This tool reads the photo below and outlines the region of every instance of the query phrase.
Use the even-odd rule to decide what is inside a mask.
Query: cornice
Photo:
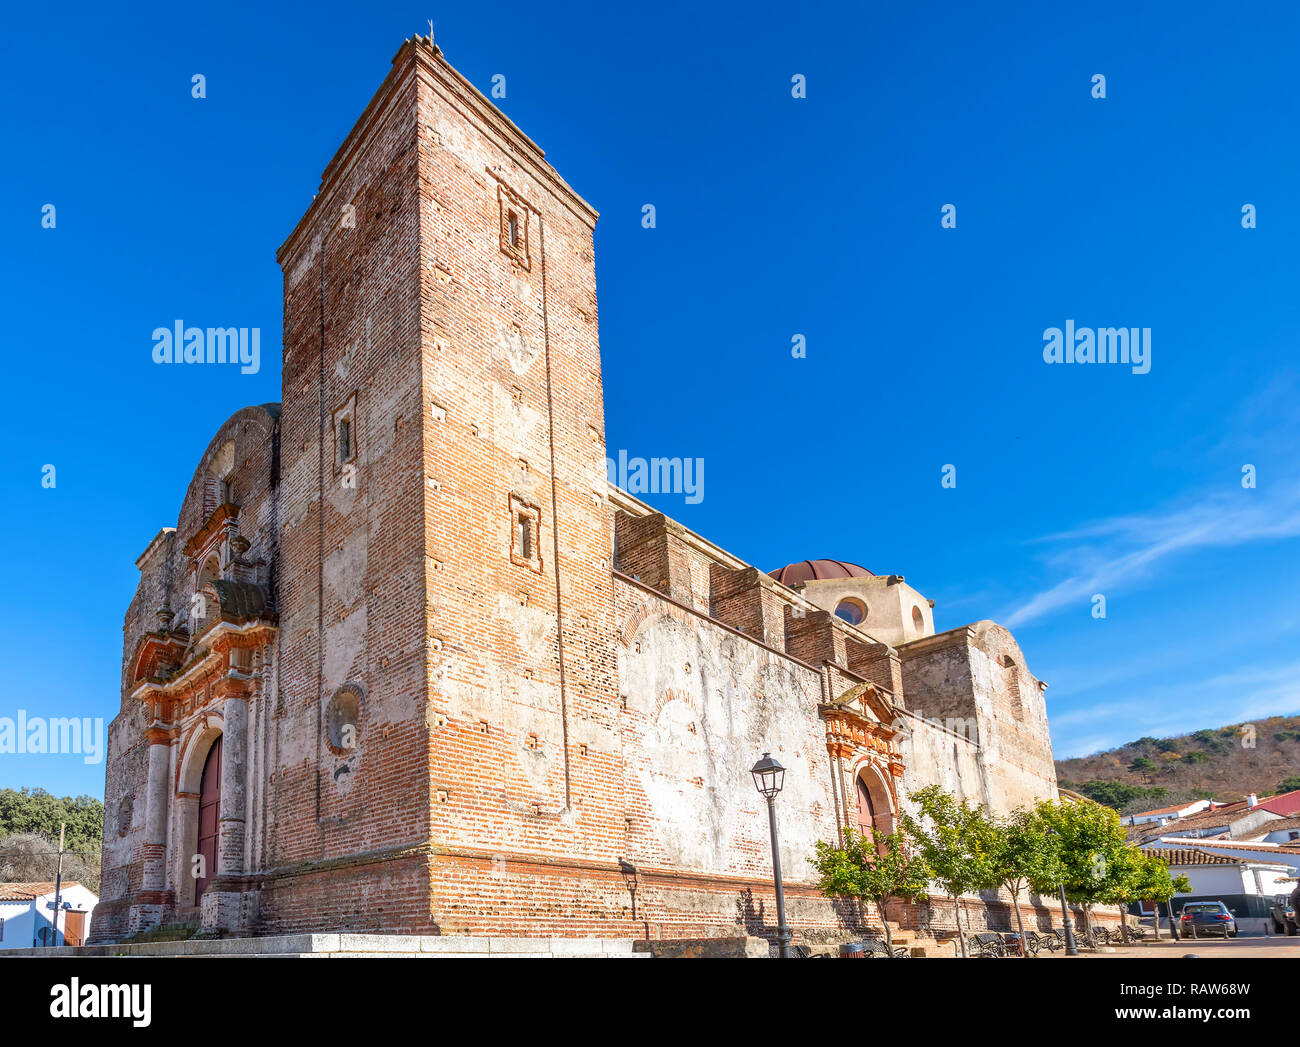
[[[239,510],[238,506],[232,503],[224,503],[217,507],[194,535],[186,541],[182,550],[186,556],[191,556],[209,540],[226,521],[237,521]]]

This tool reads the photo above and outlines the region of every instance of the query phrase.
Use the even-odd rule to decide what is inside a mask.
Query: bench
[[[980,932],[969,937],[967,943],[969,956],[973,958],[1004,957],[1008,955],[1006,944],[1001,935],[995,932]]]
[[[1064,947],[1064,942],[1061,933],[1054,930],[1042,934],[1032,931],[1026,932],[1027,944],[1031,954],[1036,956],[1038,952],[1045,950],[1050,953]]]

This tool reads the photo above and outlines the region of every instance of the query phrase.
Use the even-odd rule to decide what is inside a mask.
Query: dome
[[[817,580],[836,579],[859,577],[874,577],[873,572],[855,564],[829,559],[818,559],[795,562],[773,571],[769,572],[770,576],[782,583],[788,585]]]

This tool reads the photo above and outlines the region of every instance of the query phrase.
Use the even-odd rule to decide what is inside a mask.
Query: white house
[[[1174,897],[1173,908],[1176,915],[1185,903],[1195,901],[1221,901],[1236,915],[1239,932],[1245,934],[1266,933],[1271,927],[1269,907],[1274,896],[1289,893],[1294,889],[1300,858],[1300,852],[1282,850],[1276,845],[1255,845],[1213,840],[1192,841],[1179,837],[1166,837],[1156,846],[1143,845],[1143,850],[1169,863],[1171,875],[1187,875],[1193,891]],[[1143,906],[1143,913],[1149,914],[1149,906]]]
[[[1291,817],[1268,822],[1252,830],[1242,834],[1241,840],[1251,842],[1284,843],[1300,844],[1300,817]]]
[[[48,944],[81,945],[89,932],[91,913],[98,900],[96,895],[76,881],[63,883],[60,890],[57,940],[53,940],[55,887],[54,882],[0,883],[0,950],[39,947]]]
[[[1159,820],[1130,827],[1129,837],[1138,841],[1140,846],[1160,845],[1157,840],[1178,837],[1199,840],[1244,838],[1261,826],[1282,820],[1282,816],[1261,803],[1253,795],[1246,800],[1221,805],[1217,804],[1200,811],[1171,820]]]
[[[1170,806],[1137,813],[1126,816],[1125,821],[1130,825],[1153,823],[1165,824],[1169,821],[1190,816],[1213,807],[1212,801],[1204,798],[1179,805]]]

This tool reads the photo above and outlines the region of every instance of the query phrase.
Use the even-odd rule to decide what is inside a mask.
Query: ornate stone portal
[[[882,690],[872,683],[864,683],[851,688],[837,699],[818,708],[826,729],[826,744],[835,772],[840,829],[858,822],[861,791],[865,788],[873,829],[883,832],[893,832],[900,804],[895,782],[904,776],[905,762],[894,744],[900,730],[893,725],[897,718],[894,707]]]
[[[248,763],[249,704],[262,700],[273,662],[278,621],[267,585],[255,579],[265,564],[245,558],[251,543],[237,533],[236,507],[224,503],[186,546],[194,585],[188,622],[173,627],[175,613],[164,607],[155,614],[162,628],[141,637],[132,664],[133,696],[146,708],[148,763],[141,888],[132,902],[128,925],[132,933],[197,912],[203,929],[245,931],[256,925],[259,881],[246,875],[245,842]],[[200,782],[208,756],[219,739],[221,743],[219,800],[214,854],[200,848]]]

